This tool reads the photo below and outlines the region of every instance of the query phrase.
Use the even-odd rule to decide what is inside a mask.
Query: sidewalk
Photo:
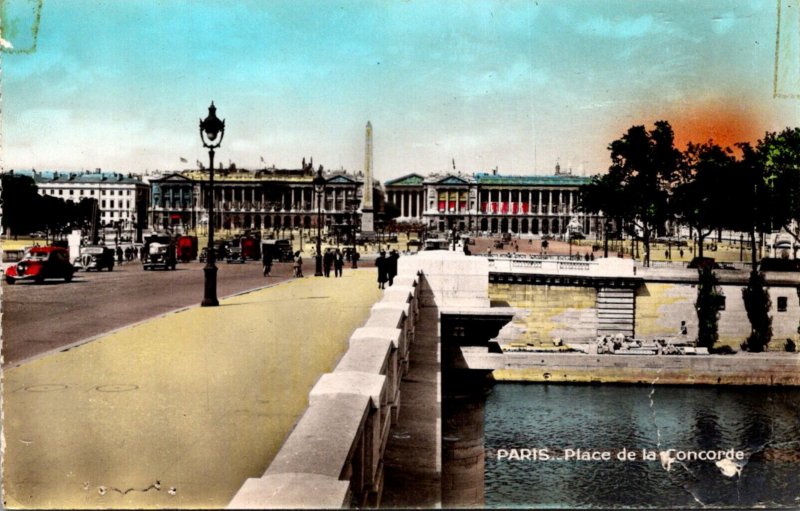
[[[332,370],[353,330],[368,318],[371,305],[380,297],[373,268],[359,271],[346,269],[341,279],[307,277],[224,300],[218,308],[195,307],[127,328],[70,350],[39,359],[4,372],[4,498],[6,507],[49,508],[224,508],[246,478],[261,476],[307,403],[307,394],[321,373]]]

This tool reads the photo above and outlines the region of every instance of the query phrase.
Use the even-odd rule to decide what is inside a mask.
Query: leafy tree
[[[618,218],[625,224],[633,226],[630,234],[643,242],[645,249],[644,265],[649,265],[650,253],[650,240],[653,234],[662,227],[670,215],[668,198],[671,189],[678,178],[678,172],[682,164],[682,155],[674,146],[674,133],[668,121],[656,121],[654,130],[647,131],[644,126],[633,126],[619,139],[609,145],[612,163],[606,175],[597,177],[581,190],[584,210],[595,213],[602,211],[605,215]]]
[[[760,165],[763,167],[762,172],[763,185],[770,199],[765,204],[766,208],[765,213],[769,218],[771,230],[783,229],[792,235],[796,241],[800,241],[800,182],[800,128],[787,128],[779,133],[767,132],[762,140],[758,141],[756,149]]]
[[[719,305],[722,294],[719,287],[719,282],[717,277],[710,266],[705,266],[699,270],[698,291],[695,307],[698,319],[698,335],[697,342],[698,346],[711,349],[719,338],[718,331]]]
[[[674,189],[671,202],[673,212],[678,215],[683,222],[697,232],[699,249],[698,256],[703,257],[703,242],[707,236],[724,225],[730,212],[736,205],[731,203],[725,184],[735,172],[736,161],[729,148],[722,148],[710,141],[703,144],[689,144],[684,154],[684,165],[680,173],[680,180]]]
[[[772,319],[770,315],[771,302],[763,273],[752,271],[747,287],[742,289],[742,295],[748,318],[751,324],[751,332],[743,345],[748,351],[755,352],[765,351],[772,337]]]
[[[40,229],[42,212],[39,206],[41,196],[38,195],[36,184],[31,177],[7,173],[2,175],[2,201],[3,209],[2,224],[5,231],[15,236],[21,233],[26,234]]]

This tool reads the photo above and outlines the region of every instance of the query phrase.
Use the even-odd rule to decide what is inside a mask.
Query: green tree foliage
[[[751,324],[751,332],[743,345],[748,351],[755,352],[765,351],[772,337],[772,319],[770,315],[771,302],[763,273],[754,271],[750,275],[748,286],[742,289],[742,295],[748,318]]]
[[[771,230],[777,230],[782,228],[791,234],[796,240],[800,241],[800,232],[796,231],[800,217],[800,128],[787,128],[779,133],[767,132],[764,138],[758,141],[756,148],[758,155],[759,163],[762,168],[761,176],[766,194],[770,199],[764,204],[766,209],[764,213],[769,218]],[[792,224],[795,220],[794,230]]]
[[[3,209],[2,224],[5,232],[13,235],[24,234],[40,229],[41,221],[41,213],[36,206],[40,203],[41,198],[38,194],[36,185],[32,178],[9,173],[2,175],[2,199]]]
[[[3,212],[2,223],[5,231],[13,235],[26,234],[36,231],[44,231],[50,234],[57,234],[64,233],[72,229],[90,229],[93,216],[97,219],[99,212],[96,199],[83,198],[78,204],[51,196],[41,196],[34,181],[31,177],[9,173],[2,175],[2,194]]]
[[[697,233],[699,250],[698,256],[703,257],[703,240],[715,230],[724,225],[733,208],[738,206],[730,200],[726,184],[736,172],[736,160],[729,148],[722,148],[710,141],[704,144],[689,143],[684,155],[684,165],[681,170],[679,183],[675,186],[671,200],[672,210],[679,218],[681,222],[691,227]]]
[[[711,349],[719,338],[718,331],[719,308],[720,300],[723,297],[719,287],[719,282],[717,277],[710,266],[706,266],[699,270],[698,291],[695,306],[698,319],[698,331],[697,346]]]
[[[596,213],[602,212],[607,216],[620,219],[624,224],[636,227],[629,233],[641,240],[645,247],[645,265],[649,265],[651,236],[670,218],[669,201],[670,191],[679,176],[678,172],[682,164],[682,153],[674,147],[674,133],[668,121],[657,121],[654,129],[649,131],[643,126],[633,126],[620,138],[609,145],[612,163],[607,174],[596,178],[581,190],[584,211]]]

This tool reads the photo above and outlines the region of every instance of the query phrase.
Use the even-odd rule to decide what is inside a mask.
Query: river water
[[[778,507],[800,508],[800,389],[783,388],[559,385],[498,383],[488,397],[485,410],[486,482],[486,507],[591,508],[627,508]],[[700,456],[725,458],[729,453],[734,459],[720,462],[695,459]],[[672,461],[660,459],[660,451],[667,452]],[[600,460],[582,460],[586,455]]]

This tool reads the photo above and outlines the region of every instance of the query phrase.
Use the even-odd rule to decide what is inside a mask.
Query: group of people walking
[[[378,270],[378,275],[377,280],[379,289],[385,289],[386,281],[392,287],[394,278],[397,274],[397,261],[399,258],[399,253],[393,249],[388,256],[387,256],[385,251],[381,251],[379,256],[376,260],[375,264]]]
[[[343,268],[345,260],[345,256],[339,248],[333,249],[327,248],[323,255],[323,273],[325,277],[330,277],[331,269],[334,269],[334,277],[342,277]],[[293,277],[299,278],[303,277],[303,260],[300,251],[296,251],[293,255]],[[272,255],[265,250],[262,256],[263,277],[268,277],[271,272],[273,261]],[[359,257],[357,252],[351,256],[355,258],[354,265],[355,268]]]
[[[336,248],[334,252],[329,248],[325,250],[323,257],[323,273],[325,277],[330,277],[331,270],[333,267],[335,277],[341,277],[344,263],[344,256],[339,248]]]

